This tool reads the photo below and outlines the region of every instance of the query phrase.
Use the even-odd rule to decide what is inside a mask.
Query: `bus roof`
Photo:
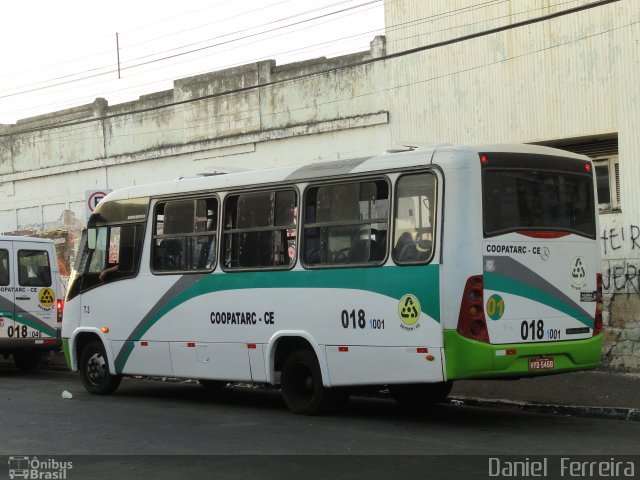
[[[410,148],[405,151],[398,151],[386,153],[377,156],[318,162],[260,170],[184,178],[163,182],[122,188],[110,193],[103,201],[108,201],[186,193],[197,191],[220,190],[265,184],[284,182],[296,182],[343,176],[347,174],[394,170],[431,164],[433,156],[436,150],[449,153],[461,153],[464,158],[481,153],[501,153],[505,152],[567,157],[585,161],[588,157],[549,147],[518,144],[496,144],[471,146],[457,145],[438,145]]]

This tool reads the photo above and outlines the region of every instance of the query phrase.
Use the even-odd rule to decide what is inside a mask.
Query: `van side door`
[[[0,240],[0,344],[7,339],[12,338],[14,333],[15,295],[14,288],[16,275],[15,275],[13,259],[13,245],[11,241]]]
[[[21,338],[56,338],[56,294],[52,279],[52,270],[51,263],[53,258],[48,249],[38,244],[16,244],[17,284],[15,296],[16,313],[14,318],[16,323],[15,327],[20,329],[19,334]]]

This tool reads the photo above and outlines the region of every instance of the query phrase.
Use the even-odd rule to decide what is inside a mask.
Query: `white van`
[[[43,352],[59,350],[61,346],[60,335],[63,307],[63,295],[55,246],[52,240],[29,237],[7,236],[0,236],[0,354],[7,358],[12,354],[16,365],[20,370],[28,371],[37,367],[42,357]]]

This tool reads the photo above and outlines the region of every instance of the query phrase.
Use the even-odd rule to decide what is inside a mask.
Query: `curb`
[[[455,396],[448,399],[450,404],[456,406],[460,406],[464,405],[471,406],[495,408],[504,408],[508,409],[556,415],[577,416],[614,419],[636,421],[640,421],[640,409],[633,408],[617,407],[582,406],[572,405],[545,404],[531,403],[502,399],[492,399],[474,398],[462,396]]]

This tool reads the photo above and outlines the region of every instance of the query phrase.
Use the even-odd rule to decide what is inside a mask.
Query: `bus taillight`
[[[602,333],[603,329],[603,314],[602,316],[603,308],[602,283],[602,274],[598,272],[597,277],[596,304],[596,308],[594,320],[593,334],[594,336],[598,334]]]
[[[56,304],[57,318],[57,322],[60,323],[62,322],[64,306],[64,300],[62,299],[58,299]]]
[[[489,342],[487,327],[483,307],[483,275],[478,275],[469,277],[466,283],[460,309],[457,331],[462,336],[476,340],[485,342]]]

